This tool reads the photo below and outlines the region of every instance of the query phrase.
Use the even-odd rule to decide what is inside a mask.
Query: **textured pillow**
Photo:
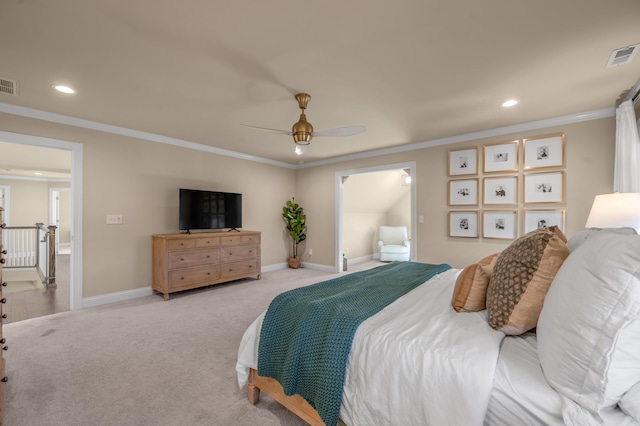
[[[625,413],[633,418],[640,423],[640,382],[638,382],[629,390],[623,395],[618,405]]]
[[[624,394],[640,381],[640,236],[609,233],[601,233],[591,236],[568,257],[550,288],[539,319],[537,330],[539,358],[545,377],[551,386],[573,403],[567,404],[563,412],[570,419],[571,413],[580,411],[590,414],[594,424],[602,423],[602,412],[620,402]]]
[[[487,289],[494,266],[499,253],[496,253],[484,258],[477,263],[468,266],[461,272],[456,281],[452,299],[452,306],[456,312],[476,312],[486,309],[486,295]]]
[[[535,327],[548,289],[560,267],[569,254],[566,244],[566,238],[558,228],[554,227],[537,229],[521,237],[514,242],[498,256],[487,291],[487,298],[488,320],[491,327],[508,335],[519,335]]]

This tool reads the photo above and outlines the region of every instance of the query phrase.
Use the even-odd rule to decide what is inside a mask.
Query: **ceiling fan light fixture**
[[[303,143],[305,142],[300,143],[296,142],[296,145],[295,152],[297,155],[301,155],[305,153],[308,149],[309,145],[309,143]]]

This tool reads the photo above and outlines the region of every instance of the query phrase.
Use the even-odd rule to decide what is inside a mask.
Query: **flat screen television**
[[[188,189],[181,188],[179,195],[179,229],[189,232],[192,230],[203,230],[226,229],[235,230],[242,227],[242,194]]]

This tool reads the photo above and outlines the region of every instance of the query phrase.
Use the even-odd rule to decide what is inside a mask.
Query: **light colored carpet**
[[[302,421],[265,395],[255,407],[248,403],[245,389],[240,389],[237,384],[235,366],[238,346],[245,329],[268,305],[272,298],[284,291],[338,276],[308,269],[291,270],[287,269],[262,274],[262,280],[250,279],[172,295],[167,303],[158,295],[78,311],[66,312],[5,325],[3,329],[9,349],[5,354],[8,378],[5,400],[5,424],[13,426],[138,425],[304,425]],[[352,272],[380,265],[378,260],[349,265]]]

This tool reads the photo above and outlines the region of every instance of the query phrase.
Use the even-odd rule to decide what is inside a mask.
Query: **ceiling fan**
[[[306,152],[313,137],[327,136],[330,137],[339,137],[356,135],[366,131],[365,126],[350,126],[331,129],[320,131],[314,131],[313,127],[306,119],[305,110],[311,98],[310,94],[302,93],[295,94],[295,97],[301,110],[299,121],[294,124],[291,131],[282,130],[246,125],[243,126],[254,128],[260,130],[274,132],[292,136],[296,145],[295,152],[298,156]]]

